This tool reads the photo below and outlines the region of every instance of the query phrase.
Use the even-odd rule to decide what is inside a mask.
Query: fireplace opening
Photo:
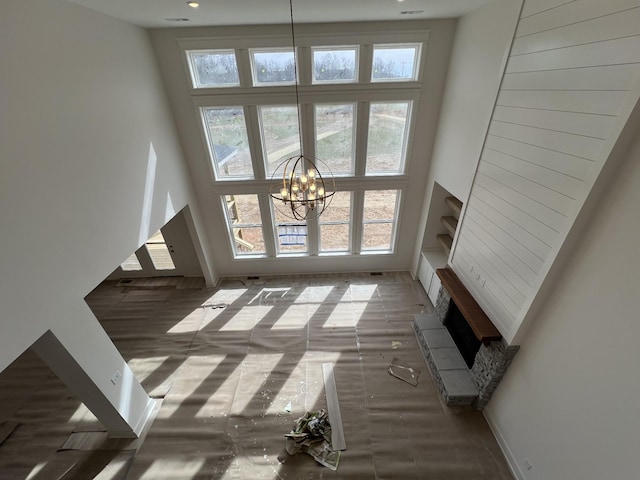
[[[449,332],[464,360],[467,366],[471,368],[474,362],[475,357],[481,346],[481,341],[477,338],[472,329],[455,303],[456,302],[450,301],[449,309],[443,323]]]

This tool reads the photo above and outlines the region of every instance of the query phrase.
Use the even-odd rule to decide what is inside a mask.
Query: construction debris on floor
[[[398,358],[393,358],[391,363],[387,369],[389,374],[413,386],[418,386],[418,378],[420,374],[420,371],[402,363],[400,361]]]
[[[285,435],[285,447],[287,454],[294,455],[300,452],[306,453],[310,455],[319,463],[334,471],[337,469],[340,458],[340,451],[334,451],[331,446],[331,427],[327,413],[323,409],[313,412],[308,412],[303,416],[297,420],[295,428],[289,433]]]

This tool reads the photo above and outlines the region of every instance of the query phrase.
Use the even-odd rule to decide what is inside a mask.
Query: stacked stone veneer
[[[503,340],[482,344],[475,358],[474,363],[470,371],[471,378],[478,391],[478,395],[473,404],[478,410],[482,410],[488,403],[493,393],[502,379],[519,348],[517,345],[506,345]],[[447,290],[442,286],[439,291],[435,308],[435,314],[441,323],[444,323],[451,304],[451,298]],[[447,394],[443,392],[443,397],[446,403]]]
[[[478,389],[478,397],[474,405],[478,410],[482,410],[488,403],[493,393],[502,379],[520,346],[507,346],[501,341],[493,341],[486,345],[482,344],[475,358],[474,363],[470,371],[472,380]]]

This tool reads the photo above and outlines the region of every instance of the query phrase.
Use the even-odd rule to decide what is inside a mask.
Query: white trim
[[[508,466],[511,472],[516,479],[517,480],[525,480],[526,478],[520,467],[514,454],[510,448],[502,432],[486,409],[482,413],[494,436],[501,450],[505,457]]]

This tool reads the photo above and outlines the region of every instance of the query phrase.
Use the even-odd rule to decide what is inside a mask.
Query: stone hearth
[[[486,406],[518,350],[520,346],[507,344],[500,336],[492,325],[486,325],[488,319],[452,271],[448,269],[438,270],[438,275],[443,281],[438,295],[434,314],[417,314],[413,324],[414,330],[424,357],[446,405],[471,405],[480,411]],[[444,324],[453,305],[460,308],[467,321],[471,323],[466,316],[479,315],[482,326],[473,325],[476,336],[482,342],[471,367],[467,367],[453,339]],[[456,304],[448,288],[456,291],[454,295],[463,306]]]

